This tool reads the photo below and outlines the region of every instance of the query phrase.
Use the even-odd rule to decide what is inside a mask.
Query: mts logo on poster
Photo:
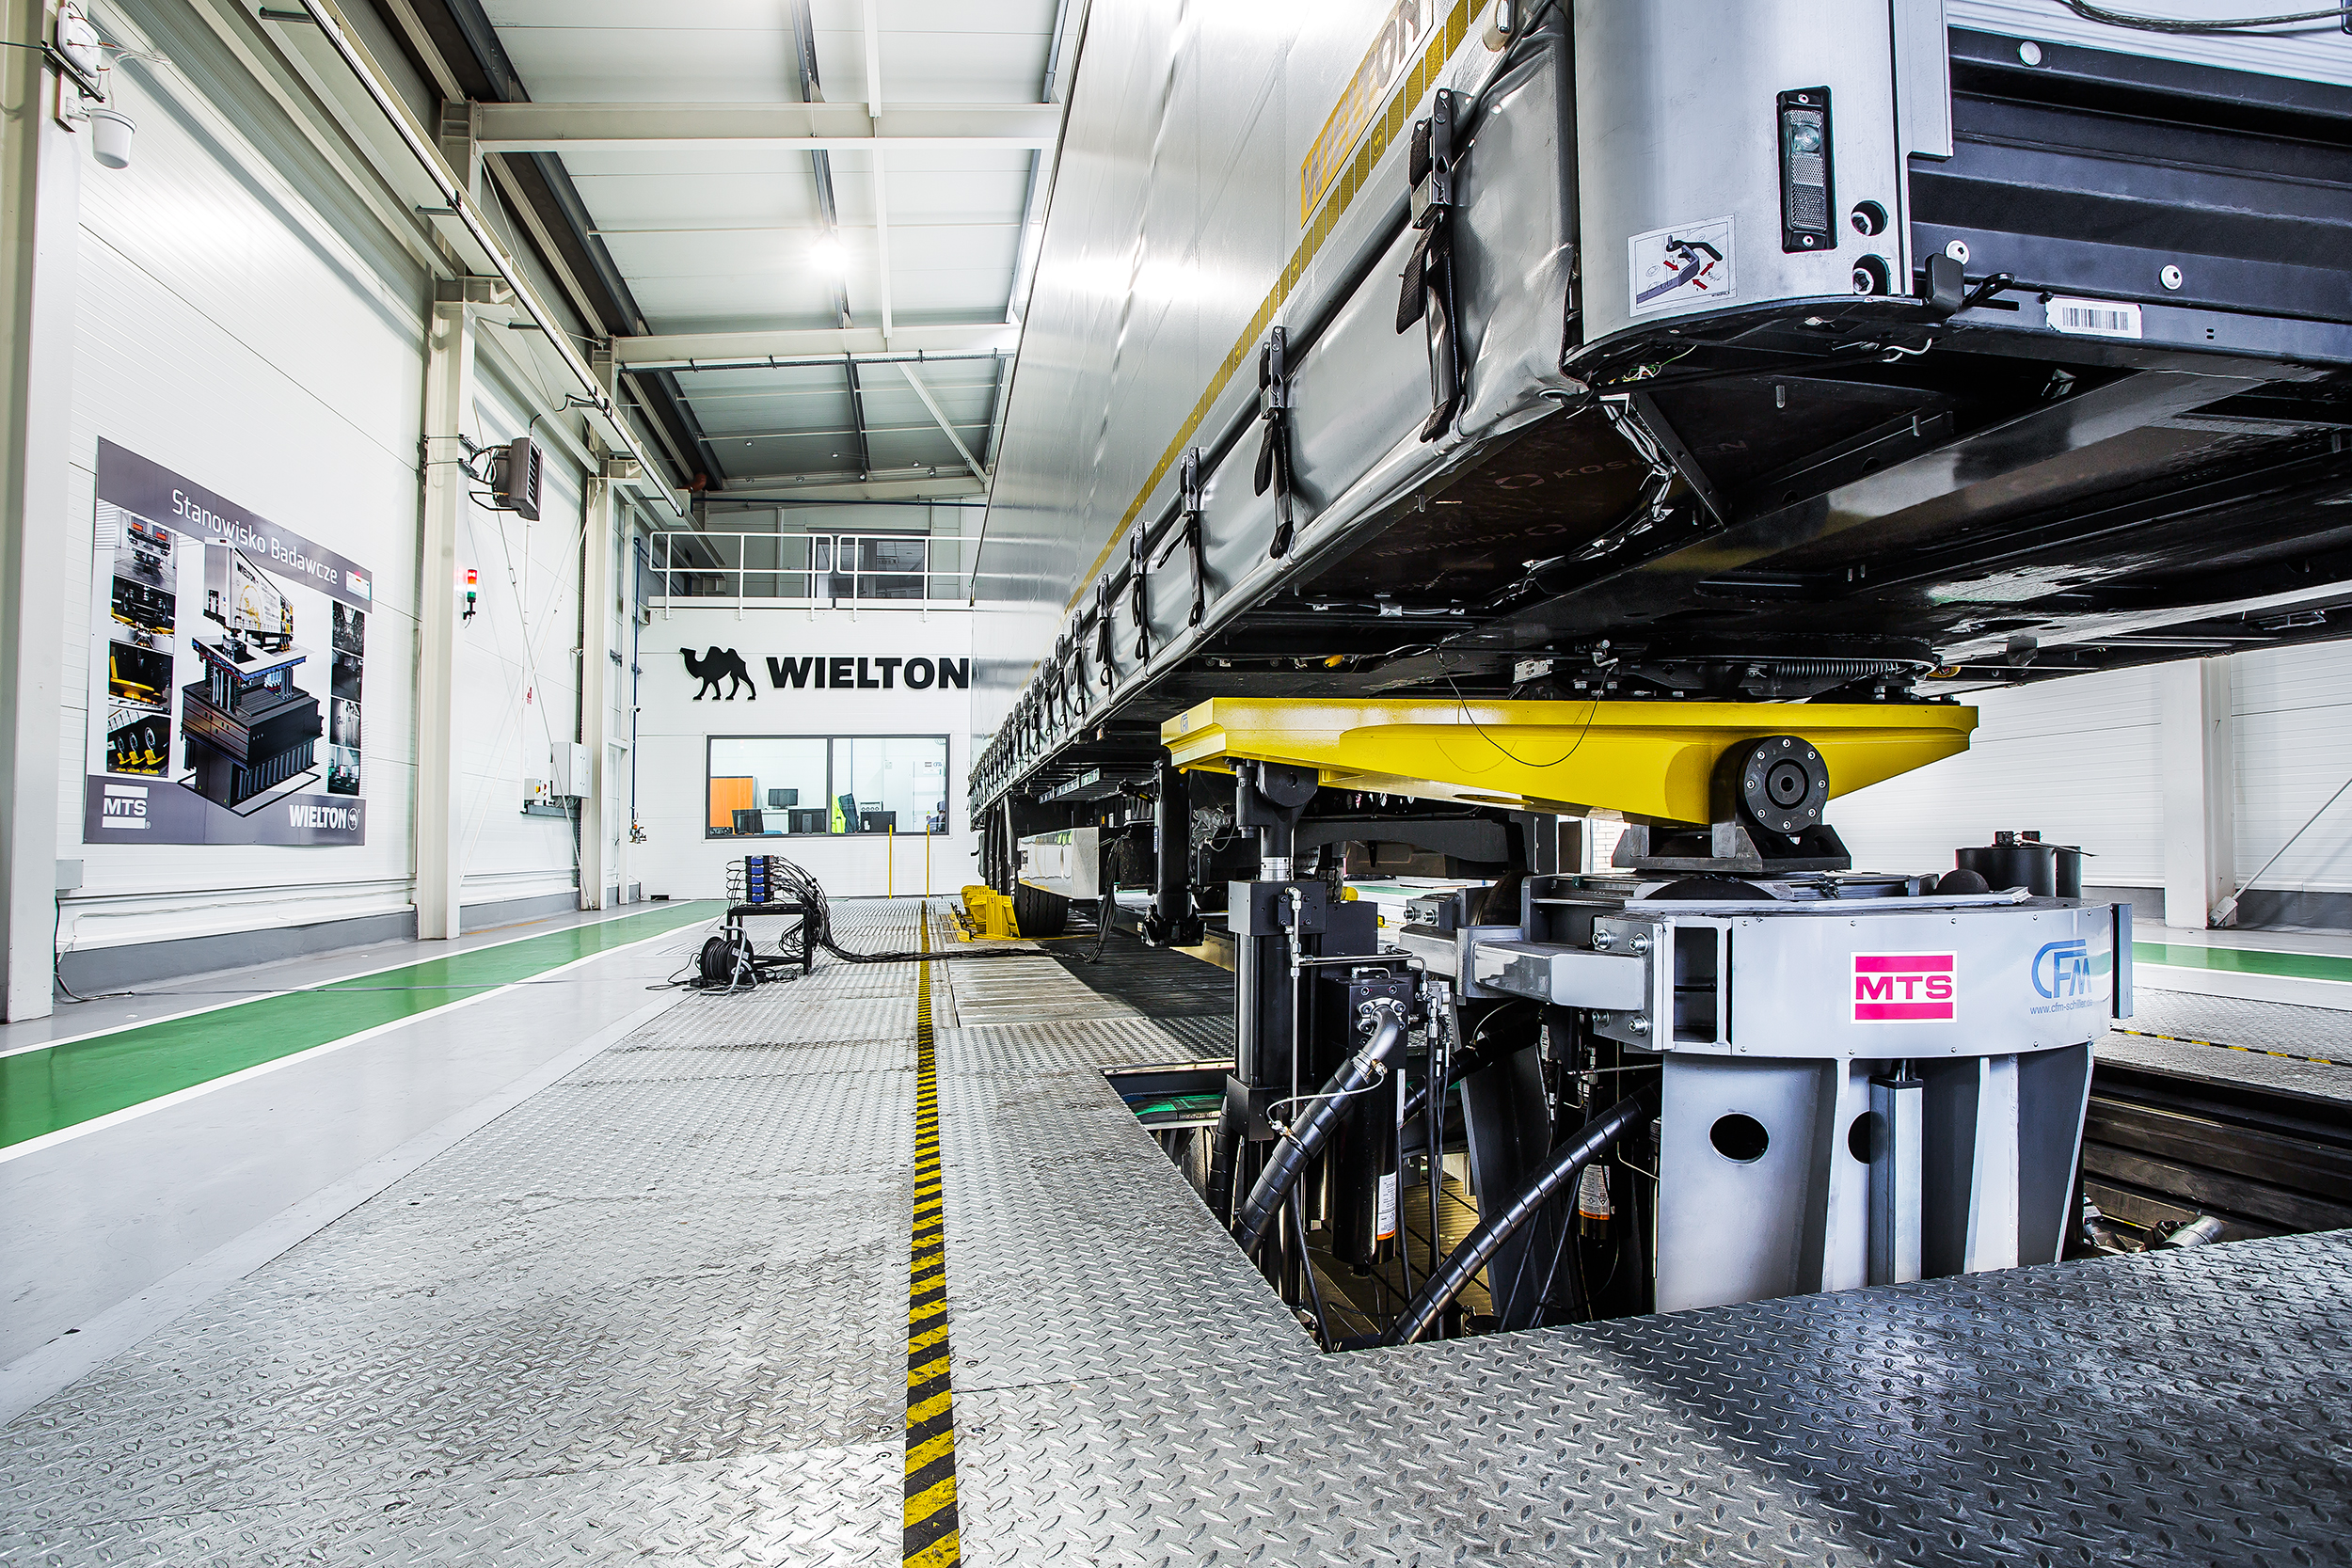
[[[1852,1016],[1855,1021],[1953,1022],[1957,997],[1954,957],[1951,953],[1896,953],[1892,954],[1854,954],[1852,963]]]

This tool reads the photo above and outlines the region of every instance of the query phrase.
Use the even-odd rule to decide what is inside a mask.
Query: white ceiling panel
[[[730,334],[834,327],[845,302],[853,326],[880,329],[886,294],[894,326],[982,325],[1005,321],[1025,232],[1054,155],[921,145],[889,150],[881,182],[868,151],[844,149],[828,155],[833,220],[825,219],[816,162],[805,150],[670,142],[649,150],[559,153],[593,225],[653,332]],[[690,8],[646,0],[485,0],[486,10],[531,99],[541,103],[789,103],[802,98],[789,0],[708,0]],[[1044,82],[1062,0],[809,0],[818,77],[828,102],[892,108],[1036,103]],[[856,477],[861,422],[870,470],[964,467],[930,410],[892,364],[862,365],[863,399],[852,400],[840,366],[679,373],[675,382],[722,475]],[[918,371],[940,408],[975,453],[985,446],[1002,379],[993,359],[930,362]],[[867,69],[869,6],[879,70]]]
[[[500,29],[501,40],[535,103],[797,102],[797,70],[790,35],[785,28],[685,30],[669,27],[568,27]]]

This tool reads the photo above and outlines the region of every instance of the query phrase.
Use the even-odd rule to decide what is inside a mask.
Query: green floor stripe
[[[497,987],[531,978],[564,964],[712,918],[721,907],[715,903],[679,903],[641,913],[567,928],[291,993],[261,998],[185,1018],[135,1025],[87,1038],[0,1057],[0,1148],[23,1142],[376,1027],[432,1012]]]
[[[2317,954],[2220,947],[2134,941],[2134,961],[2214,971],[2294,978],[2352,982],[2352,958]]]

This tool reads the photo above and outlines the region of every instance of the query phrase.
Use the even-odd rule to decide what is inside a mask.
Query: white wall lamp
[[[170,60],[160,52],[107,42],[75,0],[69,0],[59,8],[55,25],[53,45],[46,53],[59,72],[57,119],[71,130],[87,127],[91,134],[93,158],[103,166],[119,170],[129,166],[136,121],[112,103],[106,75],[112,65],[130,58],[168,66]]]

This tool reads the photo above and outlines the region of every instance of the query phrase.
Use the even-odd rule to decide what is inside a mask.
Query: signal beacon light
[[[477,612],[478,569],[466,568],[463,573],[464,619],[471,620]]]

